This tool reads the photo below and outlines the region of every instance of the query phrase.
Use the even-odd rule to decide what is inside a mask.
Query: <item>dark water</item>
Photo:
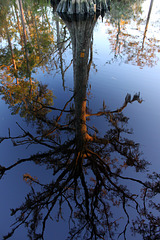
[[[47,240],[78,239],[140,239],[160,239],[159,200],[159,173],[160,165],[159,161],[160,151],[160,112],[159,108],[160,98],[160,35],[160,23],[159,19],[160,7],[157,0],[117,1],[111,1],[110,10],[103,16],[99,15],[74,19],[65,15],[59,16],[56,12],[56,5],[47,1],[34,1],[24,0],[20,8],[21,1],[7,1],[0,2],[0,59],[1,95],[0,104],[1,108],[0,121],[0,158],[1,172],[0,187],[1,191],[0,206],[1,214],[0,239],[7,239],[7,234],[10,233],[10,239],[43,239]]]

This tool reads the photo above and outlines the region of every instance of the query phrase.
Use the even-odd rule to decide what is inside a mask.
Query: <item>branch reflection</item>
[[[107,109],[104,102],[102,107],[98,112],[92,113],[87,107],[87,89],[90,63],[92,58],[88,61],[91,45],[92,34],[96,21],[95,17],[74,20],[64,14],[62,16],[71,35],[73,54],[74,86],[74,92],[70,99],[65,103],[63,108],[54,107],[46,101],[40,101],[38,97],[28,103],[30,107],[26,115],[34,116],[35,122],[35,127],[37,127],[37,136],[23,129],[17,122],[22,131],[22,135],[14,137],[10,135],[6,137],[1,137],[1,143],[5,140],[11,140],[16,145],[23,145],[38,144],[42,146],[46,146],[48,150],[41,153],[36,153],[27,158],[20,159],[13,164],[7,167],[1,165],[0,170],[1,178],[9,171],[19,165],[31,161],[40,166],[44,165],[48,169],[53,169],[53,175],[48,183],[41,182],[34,178],[29,174],[24,174],[23,177],[31,186],[31,190],[27,195],[21,206],[11,210],[11,215],[16,215],[16,221],[11,231],[3,239],[7,239],[13,236],[15,231],[22,225],[27,226],[29,239],[44,239],[47,222],[50,218],[52,219],[53,210],[57,210],[57,215],[60,219],[63,215],[62,207],[67,205],[69,212],[69,234],[68,239],[114,239],[121,236],[126,240],[127,229],[132,226],[132,230],[141,234],[144,239],[159,239],[159,217],[150,214],[150,207],[159,212],[159,204],[152,202],[154,198],[160,191],[159,187],[160,175],[156,174],[152,174],[148,176],[148,180],[143,181],[138,178],[136,172],[145,171],[148,164],[142,157],[139,150],[139,145],[131,139],[131,131],[127,126],[129,119],[123,114],[123,110],[131,103],[136,102],[142,103],[139,93],[132,96],[127,94],[123,105],[114,110]],[[98,133],[98,129],[93,128],[90,123],[92,116],[105,118],[106,122],[106,128],[103,135]],[[127,176],[127,169],[135,168],[135,177]],[[131,182],[135,184],[134,193],[130,186]],[[52,111],[52,118],[49,118],[48,111]],[[123,217],[123,226],[118,227]],[[37,108],[35,110],[32,103],[36,103]],[[130,209],[134,212],[134,217],[131,216]],[[117,217],[117,209],[121,215]],[[135,213],[138,215],[136,220]]]

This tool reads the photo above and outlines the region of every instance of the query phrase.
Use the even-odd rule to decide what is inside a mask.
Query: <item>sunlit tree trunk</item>
[[[146,35],[148,28],[150,18],[152,9],[153,3],[154,0],[151,0],[149,9],[146,23],[144,34],[142,46],[142,52],[144,48],[145,38],[146,40]]]
[[[120,53],[119,42],[119,36],[121,31],[120,24],[120,18],[118,21],[117,37],[116,38],[115,52],[115,57],[118,57],[116,56]]]
[[[14,6],[15,10],[16,18],[17,25],[20,36],[21,41],[20,39],[20,41],[22,46],[23,46],[23,42],[22,31],[20,24],[18,13],[17,9],[18,11],[17,5],[14,1]]]
[[[8,25],[6,22],[5,30],[7,35],[8,45],[10,49],[12,58],[12,61],[14,69],[14,75],[16,79],[16,84],[18,84],[17,69],[15,58],[13,50],[11,41],[9,32],[7,26]]]
[[[26,76],[30,78],[30,71],[29,58],[27,44],[27,36],[25,24],[24,12],[23,9],[22,0],[18,0],[20,9],[21,17],[22,24],[23,28],[23,34],[25,49],[25,54],[27,65],[27,73],[28,73],[27,75],[29,76]]]

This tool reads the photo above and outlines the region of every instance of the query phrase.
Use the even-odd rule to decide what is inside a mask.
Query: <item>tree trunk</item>
[[[63,87],[65,91],[65,87],[64,72],[63,65],[62,50],[62,44],[60,38],[59,25],[59,21],[56,21],[56,25],[57,35],[57,44],[59,56],[60,65],[61,73],[63,83]]]
[[[97,11],[106,11],[107,7],[107,5],[106,0],[61,0],[57,8],[57,12],[71,14],[93,14]]]
[[[25,50],[25,54],[27,66],[27,77],[31,78],[30,77],[30,71],[29,58],[28,54],[27,41],[27,36],[25,24],[24,12],[23,9],[22,0],[18,0],[19,2],[20,11],[21,15],[21,19],[23,28],[23,34],[24,42]]]
[[[67,27],[68,27],[70,34],[72,43],[73,59],[74,82],[74,87],[75,99],[74,97],[75,105],[75,116],[76,138],[76,144],[78,151],[83,152],[83,149],[85,149],[85,145],[87,141],[89,141],[90,136],[89,136],[86,124],[86,103],[87,99],[86,94],[89,74],[88,73],[88,68],[90,67],[90,63],[88,63],[89,53],[90,48],[91,44],[91,40],[94,27],[96,22],[96,18],[92,17],[87,18],[86,20],[82,20],[74,21],[73,19],[69,18],[68,19],[68,15],[62,15],[62,17],[65,22]]]
[[[9,32],[8,28],[8,24],[6,23],[5,29],[7,36],[8,41],[8,45],[10,49],[12,58],[12,62],[14,67],[14,75],[16,79],[16,84],[18,84],[18,83],[17,68],[14,54],[11,41]]]
[[[144,48],[145,38],[146,40],[146,35],[148,28],[150,17],[152,9],[153,3],[154,0],[151,0],[149,9],[146,23],[144,34],[142,46],[142,52]]]

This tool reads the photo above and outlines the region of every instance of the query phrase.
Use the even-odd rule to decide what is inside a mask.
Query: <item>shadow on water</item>
[[[68,239],[114,239],[121,236],[126,240],[128,228],[134,233],[138,233],[142,235],[143,239],[160,239],[160,220],[155,211],[159,214],[160,208],[159,204],[153,199],[159,194],[160,175],[155,173],[147,175],[144,181],[139,178],[138,172],[146,172],[148,164],[143,158],[139,150],[139,144],[130,139],[132,131],[127,128],[129,119],[123,114],[123,110],[131,103],[135,102],[142,103],[140,94],[131,95],[127,93],[123,105],[114,110],[110,110],[103,104],[98,112],[93,112],[87,105],[88,100],[87,98],[88,80],[90,68],[92,61],[92,38],[93,30],[97,20],[97,16],[74,19],[69,16],[61,14],[61,17],[65,23],[69,31],[72,43],[73,58],[74,88],[73,94],[69,100],[65,102],[63,108],[53,107],[53,95],[46,85],[40,84],[31,87],[25,86],[29,91],[26,99],[26,94],[22,100],[21,105],[18,106],[22,116],[26,118],[28,122],[34,121],[34,127],[38,133],[34,135],[23,128],[17,123],[23,133],[17,137],[11,136],[10,131],[8,137],[0,137],[1,142],[7,140],[11,140],[16,146],[37,144],[41,146],[45,146],[47,150],[43,152],[34,154],[27,158],[23,158],[18,160],[10,166],[0,166],[0,176],[5,178],[4,174],[16,167],[27,162],[33,162],[37,165],[44,166],[48,169],[52,169],[53,175],[50,182],[46,183],[41,182],[34,178],[29,174],[22,175],[26,181],[31,184],[31,189],[25,198],[24,202],[16,208],[11,210],[11,215],[16,217],[16,221],[11,230],[3,239],[12,238],[20,226],[23,225],[27,228],[29,239],[45,239],[45,230],[48,222],[52,217],[53,210],[56,210],[59,218],[63,215],[62,209],[63,205],[68,207],[68,213],[69,228]],[[13,112],[16,113],[17,107],[15,99],[19,94],[8,94],[9,88],[4,84],[1,88],[1,93],[6,101],[10,106]],[[92,118],[104,118],[107,126],[102,137],[97,129],[91,126],[90,122]],[[128,176],[128,169],[135,171],[135,177]],[[135,186],[135,191],[129,189],[132,182]],[[14,90],[19,88],[19,84],[16,84]],[[121,214],[117,218],[117,210]],[[49,117],[48,113],[52,113],[52,118]],[[120,222],[123,218],[123,224]],[[154,213],[150,213],[154,209]],[[132,212],[130,215],[130,208]]]

